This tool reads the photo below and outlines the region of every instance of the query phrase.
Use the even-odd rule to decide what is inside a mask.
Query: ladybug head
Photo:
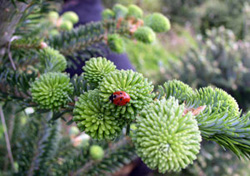
[[[113,100],[115,97],[114,96],[116,95],[112,94],[111,95],[109,98],[110,101],[113,102]]]

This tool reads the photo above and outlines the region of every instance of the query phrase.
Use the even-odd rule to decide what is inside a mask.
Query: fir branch
[[[30,83],[34,81],[37,76],[37,73],[33,71],[25,71],[23,72],[10,70],[5,68],[6,67],[2,67],[1,69],[0,67],[0,99],[5,100],[14,99],[23,101],[26,103],[31,103],[31,99],[29,91],[30,85]]]
[[[38,148],[38,155],[35,161],[34,160],[35,166],[34,165],[35,170],[35,175],[47,175],[48,169],[48,163],[55,154],[56,149],[57,151],[57,146],[58,142],[60,125],[60,121],[57,121],[53,123],[55,124],[48,124],[47,122],[43,123],[43,134],[41,140],[39,141]],[[51,113],[49,113],[47,119],[47,120],[51,118]]]
[[[52,47],[60,51],[62,54],[67,55],[72,55],[76,52],[80,51],[94,44],[99,43],[105,40],[105,36],[109,33],[121,33],[125,34],[128,29],[124,23],[120,28],[119,26],[118,30],[116,25],[117,21],[111,20],[112,21],[97,22],[93,22],[89,23],[86,25],[82,25],[72,30],[73,31],[64,32],[57,36],[52,36],[52,37],[48,39],[47,43]]]
[[[134,149],[132,145],[129,137],[124,137],[117,142],[111,145],[105,152],[104,158],[100,161],[98,161],[90,160],[89,162],[85,163],[85,165],[77,170],[72,174],[72,176],[83,175],[83,174],[90,175],[106,175],[106,172],[112,173],[125,164],[127,164],[132,160],[134,159],[135,153]]]

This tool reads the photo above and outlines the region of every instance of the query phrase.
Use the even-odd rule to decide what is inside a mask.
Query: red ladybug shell
[[[129,94],[125,93],[127,92],[121,91],[117,91],[115,92],[111,95],[109,99],[113,102],[112,103],[118,106],[124,106],[128,103],[130,102],[130,98]]]

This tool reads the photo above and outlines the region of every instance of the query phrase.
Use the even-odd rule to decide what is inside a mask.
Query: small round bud
[[[115,13],[111,10],[109,9],[105,9],[102,13],[102,19],[105,20],[109,20],[114,18],[115,17]]]
[[[38,48],[43,49],[48,47],[48,46],[45,42],[41,42],[40,45],[40,47]]]
[[[72,126],[69,131],[69,135],[71,136],[75,136],[79,134],[80,132],[80,131],[76,126]]]
[[[78,16],[75,12],[71,11],[67,11],[69,12],[65,12],[62,16],[63,21],[69,21],[74,24],[75,24],[79,21],[79,17]]]
[[[50,13],[49,11],[48,18],[51,20],[56,20],[60,17],[59,16],[58,12],[52,11]]]
[[[159,13],[154,13],[146,17],[145,21],[145,25],[148,26],[154,30],[152,31],[158,32],[156,33],[165,32],[169,30],[170,30],[171,26],[169,19],[163,15]]]
[[[70,31],[73,27],[73,26],[72,22],[68,21],[65,21],[63,20],[60,25],[60,29],[66,31]]]
[[[140,41],[144,43],[153,43],[151,42],[155,41],[156,36],[155,35],[154,31],[150,28],[145,26],[141,27],[140,27],[135,31],[134,36],[136,39],[136,40]]]
[[[97,145],[92,145],[90,148],[90,155],[93,160],[102,160],[104,156],[104,150],[102,149],[103,148]]]
[[[128,9],[124,6],[120,4],[117,4],[113,6],[113,10],[115,14],[116,19],[121,18],[125,18],[128,12]]]
[[[132,4],[133,5],[129,5],[128,9],[128,13],[127,16],[129,17],[142,18],[143,14],[143,12],[141,8],[137,6]]]
[[[118,53],[123,53],[125,49],[124,43],[122,38],[117,34],[112,34],[114,35],[108,35],[108,45],[111,50],[112,51]]]

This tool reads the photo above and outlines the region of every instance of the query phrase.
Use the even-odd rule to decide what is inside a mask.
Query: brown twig
[[[8,134],[7,128],[4,115],[1,105],[0,108],[0,114],[3,127],[5,137],[7,150],[8,154],[13,170],[16,171],[15,169],[13,156],[12,154],[11,147]]]

